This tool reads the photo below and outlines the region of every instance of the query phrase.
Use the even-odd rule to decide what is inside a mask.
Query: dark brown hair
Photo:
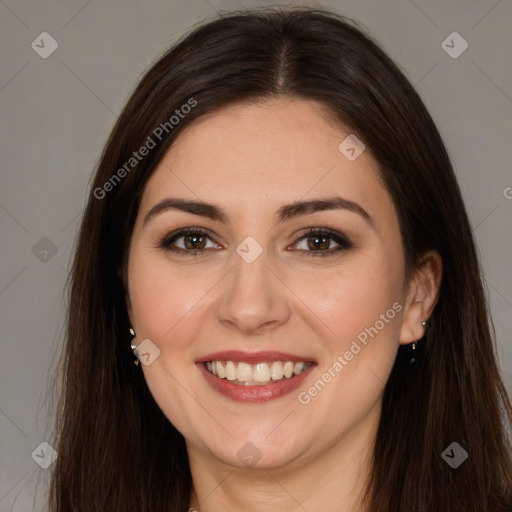
[[[92,511],[152,512],[188,510],[192,482],[184,439],[158,408],[139,369],[133,365],[122,275],[128,245],[145,183],[178,134],[198,117],[232,103],[257,101],[279,96],[320,101],[334,118],[361,139],[374,157],[398,213],[408,273],[425,250],[436,249],[442,257],[444,270],[438,302],[433,312],[414,367],[408,366],[407,347],[401,347],[385,389],[366,503],[371,512],[447,511],[454,512],[508,512],[512,507],[512,471],[511,448],[507,432],[512,422],[511,404],[497,367],[494,337],[469,220],[445,145],[422,101],[399,68],[370,37],[349,20],[321,9],[273,9],[230,13],[198,27],[167,52],[147,72],[128,101],[107,142],[94,179],[81,226],[70,281],[66,344],[62,363],[63,379],[55,432],[58,459],[53,467],[50,498],[52,512]],[[453,470],[440,455],[454,440],[468,452],[470,458]],[[136,165],[125,165],[150,136],[156,144]],[[195,105],[176,123],[168,121],[184,104]],[[154,134],[159,125],[167,128],[160,141]]]

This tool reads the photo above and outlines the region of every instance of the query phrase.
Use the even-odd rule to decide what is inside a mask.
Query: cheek
[[[138,338],[142,336],[150,339],[162,348],[172,342],[173,347],[178,348],[181,344],[176,334],[182,330],[185,317],[193,311],[194,305],[199,302],[204,291],[197,287],[197,281],[188,280],[171,268],[163,258],[157,256],[152,252],[147,252],[141,249],[134,251],[131,256],[128,279],[130,286],[130,296],[135,326]]]
[[[195,389],[196,382],[190,380],[192,365],[192,358],[189,352],[194,335],[193,328],[197,329],[197,322],[189,322],[194,314],[194,306],[204,294],[204,289],[194,288],[182,274],[172,270],[163,258],[155,256],[154,252],[137,247],[130,255],[128,278],[133,315],[138,341],[148,338],[159,348],[160,354],[149,366],[141,366],[147,384],[153,397],[170,422],[181,432],[187,432],[190,426],[202,413],[200,396]],[[183,392],[183,382],[187,382],[187,392]]]
[[[307,298],[304,302],[322,321],[320,327],[325,334],[325,341],[329,343],[332,358],[348,349],[352,341],[358,338],[364,344],[365,339],[382,339],[381,348],[384,343],[392,344],[393,350],[398,342],[402,293],[403,272],[401,254],[395,252],[387,254],[382,250],[367,256],[356,255],[325,275],[317,274],[314,279],[297,279],[294,286],[299,296]]]
[[[380,281],[374,282],[367,273],[364,277],[344,280],[338,294],[330,299],[330,308],[329,323],[333,325],[340,350],[344,348],[353,340],[357,339],[364,344],[366,340],[378,337],[384,342],[398,336],[397,306],[393,310],[393,304],[399,304],[400,297],[398,289],[394,290],[394,283],[386,281],[386,277],[382,275]]]
[[[341,408],[355,415],[364,414],[373,407],[381,395],[389,376],[396,356],[403,308],[402,297],[403,270],[401,253],[378,254],[375,258],[365,260],[359,259],[357,267],[345,272],[332,282],[330,294],[318,294],[317,300],[322,301],[325,321],[336,334],[328,345],[329,357],[319,374],[320,380],[329,380],[333,385],[328,384],[317,404],[324,403],[326,407]],[[328,421],[334,429],[340,420],[337,416],[331,416]]]
[[[333,414],[326,419],[326,426],[334,431],[342,431],[348,423],[359,420],[375,407],[382,393],[396,358],[402,313],[402,289],[403,271],[400,253],[386,253],[377,251],[372,257],[358,258],[354,265],[347,264],[342,271],[332,274],[329,285],[318,289],[315,295],[309,287],[309,299],[324,322],[334,334],[325,337],[326,356],[312,386],[303,390],[302,403],[313,401],[317,410],[342,410],[346,413],[341,416]]]

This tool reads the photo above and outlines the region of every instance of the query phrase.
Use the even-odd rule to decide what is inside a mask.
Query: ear
[[[423,320],[427,322],[437,302],[442,278],[442,259],[436,250],[431,250],[424,253],[421,257],[410,279],[406,295],[403,320],[399,337],[399,344],[403,345],[411,343],[423,337],[426,327],[422,325]]]

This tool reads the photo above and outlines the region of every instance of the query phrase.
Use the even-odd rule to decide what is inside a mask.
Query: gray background
[[[49,470],[41,469],[30,455],[50,434],[47,387],[54,365],[55,351],[60,348],[65,307],[62,294],[89,181],[111,128],[138,79],[158,55],[193,25],[221,10],[267,4],[217,0],[143,1],[96,0],[50,1],[8,0],[0,1],[0,81],[2,166],[0,196],[0,225],[2,245],[0,264],[0,511],[43,510]],[[510,266],[512,259],[512,234],[510,228],[512,201],[510,158],[512,126],[512,4],[510,0],[459,1],[394,0],[338,1],[301,4],[329,7],[364,24],[416,86],[446,141],[467,205],[479,249],[498,338],[498,355],[507,388],[512,391],[512,288]],[[44,60],[30,46],[45,30],[58,42],[58,49]],[[455,30],[470,44],[458,58],[452,58],[440,44]],[[457,51],[461,42],[448,42]]]

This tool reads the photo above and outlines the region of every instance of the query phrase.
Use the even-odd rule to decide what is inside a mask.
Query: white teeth
[[[252,365],[243,362],[223,361],[207,361],[205,367],[212,373],[220,378],[224,378],[236,384],[245,385],[263,385],[286,378],[288,379],[295,375],[299,375],[309,367],[311,363],[286,361],[284,362],[278,361],[268,362],[262,362]]]
[[[267,363],[257,363],[253,372],[253,380],[257,382],[265,382],[270,380],[270,372],[269,367]]]
[[[253,380],[252,379],[252,375],[253,373],[251,365],[248,364],[243,362],[239,362],[238,364],[237,373],[237,377],[238,381],[244,382]]]
[[[232,361],[228,361],[226,365],[225,373],[227,380],[233,381],[237,379],[237,369],[235,365]]]
[[[221,378],[225,378],[225,371],[221,361],[217,361],[216,363],[217,375]]]
[[[271,376],[272,380],[279,380],[283,378],[283,367],[282,363],[278,362],[273,362],[270,369]]]
[[[289,378],[291,377],[293,372],[294,366],[293,362],[288,361],[284,364],[283,369],[284,376],[287,378]]]
[[[294,366],[294,370],[293,370],[296,375],[301,374],[303,370],[305,365],[303,362],[296,362]]]

